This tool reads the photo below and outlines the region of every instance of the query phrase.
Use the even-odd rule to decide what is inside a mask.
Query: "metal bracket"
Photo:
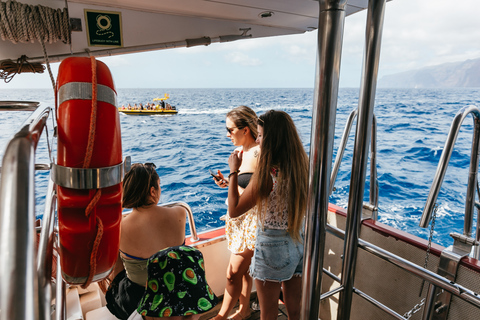
[[[376,221],[378,216],[378,207],[375,206],[369,203],[363,203],[362,214],[361,220],[372,219]]]
[[[454,240],[454,244],[442,251],[439,264],[437,271],[438,274],[454,282],[455,281],[461,259],[469,255],[472,250],[472,247],[479,245],[476,240],[464,235],[457,233],[451,233],[450,235]],[[434,303],[434,312],[432,313],[432,319],[437,320],[446,320],[448,315],[452,294],[439,288],[437,288],[434,293],[437,298]]]
[[[72,32],[77,31],[75,32],[80,32],[82,31],[82,27],[81,20],[80,18],[70,18],[70,28]]]
[[[74,168],[61,166],[56,164],[52,164],[52,180],[59,186],[74,189],[96,189],[109,187],[121,183],[125,173],[129,171],[131,166],[131,160],[129,155],[120,164],[108,167],[100,168]]]

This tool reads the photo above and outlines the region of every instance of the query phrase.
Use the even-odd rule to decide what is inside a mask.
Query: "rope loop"
[[[27,61],[28,57],[23,55],[14,62],[11,60],[4,60],[0,62],[0,79],[3,79],[5,83],[9,83],[13,78],[16,74],[25,73],[44,73],[45,67],[40,63],[31,63]]]

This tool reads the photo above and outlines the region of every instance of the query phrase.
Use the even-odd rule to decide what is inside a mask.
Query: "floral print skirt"
[[[245,249],[254,250],[255,246],[256,237],[257,221],[257,217],[255,208],[252,209],[238,217],[230,218],[227,212],[226,217],[226,227],[225,231],[228,244],[228,248],[231,252],[235,254],[242,253]]]

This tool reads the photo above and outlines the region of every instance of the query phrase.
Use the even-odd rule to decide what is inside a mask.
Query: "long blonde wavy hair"
[[[308,180],[308,157],[305,151],[294,123],[290,116],[286,112],[273,110],[270,110],[258,118],[258,125],[263,128],[263,134],[261,146],[261,151],[257,169],[254,174],[253,179],[256,183],[258,195],[256,203],[260,221],[263,224],[265,217],[265,210],[268,205],[268,200],[271,189],[269,186],[270,182],[270,174],[273,167],[279,171],[278,180],[279,195],[286,196],[288,215],[288,231],[293,239],[299,240],[303,221],[306,213]]]

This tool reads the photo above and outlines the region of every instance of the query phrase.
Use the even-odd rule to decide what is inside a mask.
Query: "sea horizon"
[[[298,129],[306,151],[310,152],[310,137],[313,101],[313,88],[307,88],[224,88],[166,89],[162,88],[146,89],[127,88],[118,90],[117,103],[144,102],[169,92],[171,102],[180,112],[175,116],[133,116],[120,114],[123,150],[123,156],[132,156],[132,162],[154,162],[162,179],[162,202],[185,201],[191,206],[195,216],[197,230],[201,231],[224,225],[219,219],[226,211],[226,190],[218,188],[211,179],[207,169],[228,171],[227,158],[234,147],[226,136],[225,125],[225,114],[237,105],[248,105],[259,114],[272,109],[284,110],[291,115]],[[480,106],[480,89],[453,88],[447,89],[382,89],[377,90],[375,105],[375,114],[377,118],[377,167],[379,188],[379,221],[388,225],[424,238],[428,237],[429,229],[418,228],[418,224],[453,117],[463,107],[470,105]],[[433,240],[445,246],[453,242],[448,235],[451,231],[463,232],[463,215],[473,127],[471,120],[467,119],[461,129],[438,200],[439,211]],[[339,93],[335,129],[334,158],[349,114],[358,107],[359,88],[340,88]],[[353,127],[335,186],[336,190],[329,201],[342,207],[347,207],[354,132]],[[0,100],[32,100],[53,106],[55,100],[51,89],[0,89]],[[29,114],[25,112],[6,112],[0,115],[0,126],[3,130],[0,140],[0,158],[7,143]],[[37,151],[37,163],[50,163],[44,135]],[[36,181],[38,187],[44,188],[48,181],[48,173],[38,171]],[[41,217],[45,195],[37,194],[36,214]],[[368,201],[369,183],[369,168],[363,201]],[[49,119],[49,138],[53,135]]]

